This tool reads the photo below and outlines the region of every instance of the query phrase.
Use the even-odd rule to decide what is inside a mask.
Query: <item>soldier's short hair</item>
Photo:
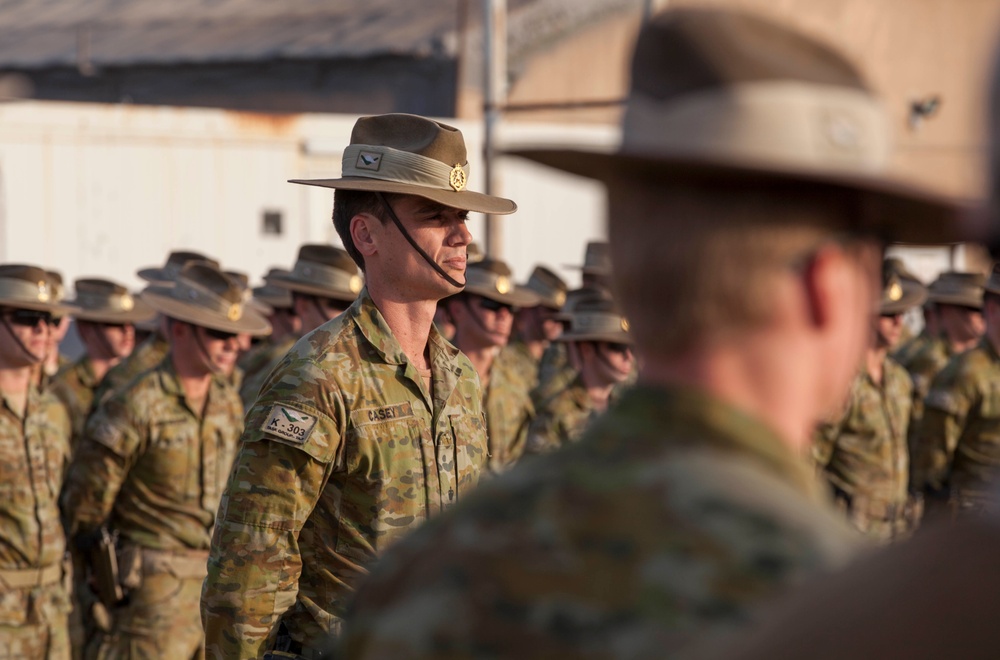
[[[332,218],[334,226],[347,252],[361,270],[365,270],[364,258],[357,249],[353,242],[350,231],[350,223],[352,218],[359,213],[368,213],[378,218],[383,224],[389,220],[382,203],[374,192],[342,189],[336,189],[334,193],[334,201]],[[399,195],[391,193],[384,193],[385,200],[391,204]]]
[[[773,314],[777,280],[782,271],[803,262],[826,241],[839,237],[865,210],[859,197],[848,191],[834,191],[801,184],[751,182],[742,180],[692,180],[651,183],[625,179],[609,184],[610,241],[614,266],[614,283],[620,305],[632,324],[631,331],[644,353],[671,358],[704,341],[731,336],[765,324]]]

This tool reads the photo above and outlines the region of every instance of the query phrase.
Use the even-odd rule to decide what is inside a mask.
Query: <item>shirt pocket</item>
[[[199,462],[197,455],[199,444],[195,434],[196,430],[184,419],[161,421],[153,426],[148,450],[133,470],[134,477],[144,482],[151,489],[165,496],[175,497],[181,501],[197,499],[200,493],[200,485],[198,481],[200,477]]]
[[[485,420],[482,415],[464,414],[456,414],[448,416],[450,424],[455,451],[457,490],[458,495],[467,493],[478,484],[482,472],[486,467],[488,455],[487,433]]]

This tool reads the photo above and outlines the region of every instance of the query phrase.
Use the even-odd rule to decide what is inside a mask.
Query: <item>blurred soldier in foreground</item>
[[[607,182],[614,283],[641,361],[640,380],[573,446],[535,460],[486,485],[449,515],[417,531],[383,557],[354,601],[342,638],[343,657],[467,657],[482,653],[515,657],[673,656],[712,627],[745,624],[758,604],[800,582],[806,575],[843,564],[854,553],[857,536],[827,503],[804,456],[817,421],[841,404],[867,345],[880,290],[881,236],[919,242],[955,239],[951,204],[882,177],[889,154],[886,115],[851,65],[833,50],[771,21],[732,11],[679,9],[653,16],[640,30],[620,152],[607,154],[557,149],[521,152],[536,161]]]
[[[486,422],[489,451],[489,468],[497,473],[512,465],[523,453],[528,424],[533,415],[530,374],[519,370],[520,365],[505,348],[512,330],[514,317],[518,309],[537,305],[538,295],[513,283],[511,270],[506,263],[488,257],[467,266],[465,290],[446,300],[447,309],[456,326],[453,344],[471,361],[479,376]]]
[[[55,303],[45,272],[36,266],[2,265],[0,269],[0,480],[0,658],[68,660],[70,652],[67,624],[69,597],[64,587],[64,536],[57,502],[70,452],[70,421],[63,407],[50,393],[39,391],[32,380],[46,353],[47,340],[54,311],[64,314],[70,310]]]
[[[100,404],[108,398],[117,390],[127,384],[136,376],[154,367],[163,360],[169,349],[165,320],[161,318],[158,329],[145,341],[137,346],[130,355],[107,373],[95,393],[95,406]],[[138,274],[142,279],[160,286],[170,286],[185,264],[194,261],[203,261],[218,269],[218,262],[199,253],[186,251],[174,251],[169,254],[166,264],[162,267],[150,267],[138,270]]]
[[[986,331],[978,346],[954,357],[933,381],[925,403],[925,413],[916,434],[913,482],[916,490],[925,492],[929,514],[932,507],[950,506],[952,512],[967,514],[992,503],[1000,486],[1000,345],[1000,269],[995,269],[986,285],[983,305]]]
[[[908,373],[886,354],[898,340],[906,311],[920,304],[926,296],[926,290],[913,280],[902,280],[886,262],[883,272],[883,288],[878,317],[873,322],[873,343],[865,353],[861,371],[855,379],[844,411],[838,418],[822,423],[817,430],[812,454],[832,488],[838,507],[845,511],[851,524],[877,541],[886,542],[904,537],[915,527],[917,511],[909,496],[909,449],[907,441],[913,391],[912,382]]]
[[[203,599],[208,654],[214,658],[259,658],[269,649],[314,657],[329,634],[336,634],[355,585],[385,548],[449,506],[470,496],[488,462],[478,375],[469,360],[437,333],[432,324],[438,301],[461,291],[466,281],[467,247],[472,239],[465,222],[470,211],[500,214],[515,212],[513,201],[466,190],[468,167],[464,139],[458,129],[413,115],[391,114],[358,119],[344,153],[341,179],[298,182],[335,188],[333,219],[345,248],[365,274],[366,286],[347,311],[303,337],[272,372],[247,416],[247,427],[219,512]]]
[[[567,342],[571,361],[576,367],[578,375],[568,387],[539,405],[529,430],[526,451],[534,454],[550,452],[578,440],[593,420],[607,409],[614,387],[628,379],[634,366],[628,323],[617,310],[612,300],[604,295],[580,301],[571,314],[570,329],[557,340]]]
[[[170,351],[159,365],[130,382],[126,388],[114,394],[91,417],[71,465],[62,498],[67,531],[80,553],[90,556],[91,580],[115,620],[108,637],[96,640],[98,657],[186,659],[195,657],[203,645],[199,600],[215,515],[242,429],[242,404],[226,378],[237,358],[237,333],[266,334],[270,329],[265,319],[246,305],[236,283],[206,262],[192,262],[183,267],[171,285],[153,285],[142,292],[142,299],[166,318]],[[106,552],[114,552],[117,575],[107,569]],[[103,543],[108,532],[119,537],[118,549]]]
[[[341,314],[356,298],[364,285],[356,265],[345,250],[321,243],[301,246],[293,271],[286,274],[276,274],[267,281],[269,285],[283,288],[291,293],[294,314],[299,321],[300,333],[285,335],[281,342],[271,342],[268,349],[259,359],[259,364],[254,373],[248,374],[240,393],[247,411],[255,401],[262,385],[273,370],[303,334],[309,332]]]

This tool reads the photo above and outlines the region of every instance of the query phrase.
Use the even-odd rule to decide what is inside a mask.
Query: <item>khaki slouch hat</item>
[[[178,273],[172,285],[151,285],[140,294],[142,299],[156,311],[170,318],[215,330],[237,334],[266,335],[271,329],[269,322],[258,312],[246,303],[239,285],[226,275],[209,263],[194,261],[186,264]]]
[[[54,287],[50,273],[39,267],[23,264],[0,264],[0,307],[5,307],[49,312],[55,315],[72,314],[77,311],[74,306],[63,302]]]
[[[976,309],[981,309],[983,305],[983,295],[986,277],[979,273],[949,271],[941,274],[928,288],[928,301],[937,304],[946,304],[966,307]]]
[[[304,294],[317,296],[352,303],[365,285],[357,266],[345,250],[327,244],[307,244],[300,248],[297,259],[291,271],[277,272],[269,275],[266,280],[269,285]]]
[[[564,331],[557,340],[562,342],[579,341],[603,341],[613,343],[632,344],[632,338],[629,332],[629,324],[610,298],[600,295],[596,295],[581,299],[574,306],[573,310],[567,313],[570,328]]]
[[[77,306],[78,310],[72,316],[79,321],[113,324],[134,324],[154,319],[156,313],[147,303],[132,296],[126,287],[109,280],[96,278],[84,278],[74,281],[75,298],[67,303]]]
[[[615,151],[550,148],[519,148],[509,152],[558,169],[607,182],[634,180],[656,182],[689,178],[806,185],[858,193],[870,211],[848,220],[853,230],[875,233],[900,242],[941,243],[980,239],[985,233],[984,223],[953,200],[891,177],[887,173],[891,153],[890,118],[854,66],[832,48],[772,20],[730,9],[677,8],[664,11],[645,22],[636,44],[620,147]]]
[[[185,264],[195,261],[201,261],[209,263],[218,269],[220,266],[219,262],[200,253],[186,250],[178,250],[170,253],[164,266],[143,268],[137,271],[137,275],[146,281],[155,283],[172,282],[177,276]]]
[[[507,264],[500,260],[486,257],[481,260],[467,265],[465,293],[475,294],[504,304],[508,304],[516,307],[530,307],[538,304],[540,297],[533,291],[523,286],[516,284],[513,280],[513,273]]]

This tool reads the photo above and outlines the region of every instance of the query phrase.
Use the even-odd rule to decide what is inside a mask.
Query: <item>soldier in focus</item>
[[[265,318],[246,305],[236,283],[205,261],[185,264],[171,285],[151,285],[141,294],[142,299],[165,318],[170,351],[156,367],[139,376],[101,405],[88,421],[83,440],[70,466],[62,499],[67,532],[82,555],[94,557],[106,530],[118,536],[117,581],[124,596],[116,602],[103,602],[114,619],[109,635],[96,639],[97,649],[87,649],[99,657],[189,659],[202,652],[203,638],[199,602],[215,515],[243,426],[241,401],[226,379],[238,355],[238,333],[265,334],[270,330]],[[98,564],[91,562],[95,582],[99,582]]]
[[[0,265],[0,477],[0,657],[33,660],[68,660],[70,656],[68,621],[70,602],[65,585],[66,572],[64,564],[65,541],[57,501],[70,453],[70,421],[64,408],[50,393],[38,390],[34,379],[46,353],[53,312],[64,314],[72,310],[55,302],[45,271],[31,265]]]
[[[997,486],[1000,481],[1000,386],[1000,297],[1000,269],[995,268],[986,285],[982,309],[986,326],[985,333],[977,346],[952,358],[934,380],[926,399],[924,416],[917,431],[914,452],[913,487],[926,495],[928,514],[946,509],[953,515],[966,515],[995,504]]]
[[[519,152],[538,162],[603,181],[607,185],[614,284],[640,359],[640,380],[572,446],[526,463],[483,487],[448,515],[418,530],[384,555],[354,599],[338,650],[345,657],[470,657],[485,652],[498,657],[674,657],[702,636],[752,621],[756,607],[817,572],[840,566],[853,555],[859,539],[827,502],[805,457],[815,424],[841,404],[866,347],[881,286],[881,239],[932,242],[956,239],[955,208],[949,201],[888,179],[887,115],[851,64],[829,47],[773,21],[732,10],[677,8],[645,21],[636,46],[620,150],[611,153],[553,148]],[[863,140],[838,142],[844,119]],[[819,120],[836,115],[836,127]]]
[[[597,416],[605,411],[610,403],[615,386],[628,380],[634,366],[628,323],[608,296],[601,295],[578,302],[570,316],[570,328],[557,341],[567,342],[571,363],[576,366],[577,376],[568,387],[540,404],[529,429],[526,452],[532,454],[549,453],[578,440]]]
[[[472,363],[478,374],[482,390],[489,449],[489,466],[491,471],[500,472],[514,464],[523,452],[529,422],[533,415],[530,374],[521,370],[519,362],[505,349],[512,330],[514,317],[518,309],[535,306],[538,302],[538,296],[525,287],[517,286],[512,279],[512,273],[507,263],[489,258],[467,265],[465,290],[446,300],[447,309],[456,326],[456,333],[452,342]]]
[[[256,399],[261,387],[272,371],[301,337],[326,322],[340,315],[355,299],[363,287],[363,282],[357,267],[345,250],[333,246],[322,244],[309,244],[301,247],[295,264],[289,274],[274,274],[268,281],[269,285],[284,289],[290,293],[293,310],[303,333],[294,335],[286,334],[282,341],[270,344],[270,348],[258,358],[259,365],[255,372],[246,378],[240,392],[245,407],[248,411]]]
[[[303,337],[272,372],[247,416],[247,427],[219,512],[202,602],[210,658],[258,658],[270,650],[314,658],[329,635],[335,634],[356,584],[384,549],[448,507],[468,497],[488,464],[478,375],[469,360],[437,333],[432,324],[438,301],[464,289],[466,278],[469,212],[508,214],[517,208],[512,201],[467,190],[468,165],[464,140],[458,129],[414,115],[392,114],[359,118],[344,153],[341,179],[296,182],[336,189],[332,219],[344,246],[365,275],[366,286],[346,312]]]
[[[813,457],[832,489],[835,500],[853,526],[878,542],[887,542],[904,538],[915,528],[918,512],[909,495],[909,458],[908,433],[913,392],[909,373],[888,356],[889,349],[899,340],[905,312],[922,303],[927,291],[915,281],[901,279],[887,262],[884,268],[882,297],[873,330],[872,344],[865,353],[861,371],[855,379],[843,414],[818,426],[813,447]]]

